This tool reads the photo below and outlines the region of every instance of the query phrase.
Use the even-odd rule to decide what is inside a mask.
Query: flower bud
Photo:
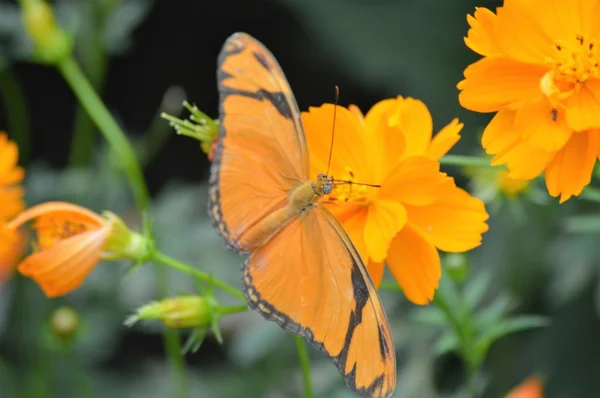
[[[108,236],[102,257],[105,260],[128,259],[134,260],[140,263],[146,262],[152,250],[152,242],[141,234],[128,228],[124,221],[117,215],[109,211],[104,211],[103,215],[110,227],[110,233]]]
[[[73,43],[71,37],[56,24],[52,8],[45,0],[23,0],[22,20],[25,26],[26,30],[33,41],[36,49],[35,57],[43,63],[54,64],[60,61],[71,54]]]
[[[70,343],[79,330],[79,318],[76,312],[69,307],[60,307],[53,312],[50,319],[50,328],[53,335],[62,343]]]
[[[157,302],[152,302],[138,309],[135,314],[128,318],[125,322],[126,325],[130,326],[142,319],[152,319],[159,320],[164,323],[167,327],[177,329],[198,328],[211,326],[213,315],[214,313],[212,309],[215,304],[209,298],[201,296],[183,296],[179,297],[168,298]]]

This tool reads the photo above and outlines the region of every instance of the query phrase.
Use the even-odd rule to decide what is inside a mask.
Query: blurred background
[[[177,135],[159,115],[161,111],[187,117],[180,104],[186,98],[212,117],[217,118],[216,59],[223,41],[235,31],[246,31],[263,42],[279,60],[302,110],[334,100],[334,85],[340,85],[340,105],[356,104],[365,112],[379,100],[400,95],[419,98],[430,107],[436,131],[456,116],[466,125],[453,154],[481,155],[479,135],[491,116],[472,113],[459,107],[456,86],[465,67],[478,58],[462,42],[468,28],[466,17],[477,6],[500,7],[500,0],[334,0],[175,1],[159,0],[57,0],[52,3],[61,26],[74,34],[76,58],[138,150],[153,198],[157,242],[163,251],[238,286],[242,258],[225,250],[206,216],[206,185],[209,165],[197,142]],[[530,194],[512,200],[495,198],[490,205],[490,231],[484,235],[484,245],[467,255],[466,291],[471,291],[476,310],[508,314],[537,314],[551,317],[551,326],[506,336],[492,346],[484,366],[484,397],[500,397],[532,374],[545,378],[547,397],[596,397],[600,387],[600,288],[597,275],[600,246],[597,242],[600,225],[595,204],[573,199],[562,206],[534,186]],[[149,266],[127,272],[127,264],[108,263],[99,265],[81,288],[63,299],[47,300],[32,281],[15,275],[0,288],[0,397],[175,397],[161,334],[162,325],[144,322],[129,328],[122,323],[136,308],[156,298],[154,274]],[[21,143],[21,162],[26,168],[26,199],[28,206],[48,200],[72,201],[97,211],[108,209],[123,216],[131,227],[139,224],[128,186],[108,148],[56,69],[28,62],[32,46],[24,32],[16,2],[1,0],[0,5],[0,128]],[[302,397],[302,378],[293,338],[252,312],[222,319],[223,346],[209,336],[197,353],[186,355],[186,374],[193,397]],[[398,386],[394,397],[461,397],[464,371],[456,354],[431,349],[442,329],[419,321],[421,309],[409,304],[399,292],[381,292],[390,319],[398,356]],[[310,347],[314,385],[316,397],[352,397],[334,366]],[[56,348],[56,308],[67,305],[72,308],[79,324],[68,353]],[[195,291],[195,282],[182,274],[169,273],[170,294]],[[461,186],[472,190],[477,188],[460,168],[445,167]]]

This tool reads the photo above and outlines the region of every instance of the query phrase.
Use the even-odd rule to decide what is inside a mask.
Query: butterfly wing
[[[283,328],[306,338],[318,349],[330,357],[344,377],[346,384],[363,397],[387,397],[393,392],[396,382],[396,367],[394,346],[387,319],[377,293],[360,258],[347,235],[335,218],[326,208],[315,205],[312,209],[305,211],[286,225],[264,246],[252,253],[244,265],[243,274],[244,291],[250,307],[262,314],[265,318],[276,322]]]
[[[245,33],[236,33],[227,39],[219,56],[218,69],[218,84],[220,96],[220,134],[211,171],[209,202],[209,213],[216,228],[232,248],[243,251],[248,248],[238,246],[239,239],[246,230],[286,203],[288,191],[308,178],[308,157],[300,113],[290,88],[282,71],[274,57],[261,43]]]

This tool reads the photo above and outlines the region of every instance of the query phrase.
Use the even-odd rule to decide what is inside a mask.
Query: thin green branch
[[[492,166],[490,162],[492,161],[488,158],[480,156],[449,155],[446,155],[439,159],[440,164],[444,165],[461,166],[489,167],[499,167],[497,166]]]
[[[313,397],[311,377],[310,368],[310,362],[308,357],[308,353],[306,349],[304,339],[298,336],[294,336],[301,367],[302,368],[305,394],[304,393],[305,398],[311,398]]]
[[[240,300],[245,302],[245,298],[241,291],[225,282],[220,280],[205,272],[197,269],[176,259],[170,257],[158,251],[154,251],[151,255],[151,259],[157,262],[192,276],[210,283],[215,286],[237,298]]]

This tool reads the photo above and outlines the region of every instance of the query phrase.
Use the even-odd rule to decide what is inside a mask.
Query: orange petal
[[[0,288],[12,273],[16,266],[20,256],[22,255],[25,249],[26,245],[25,246],[26,240],[24,235],[15,230],[6,228],[5,226],[0,224]]]
[[[396,99],[389,99],[383,100],[374,105],[368,112],[364,120],[364,127],[368,137],[366,151],[371,153],[378,159],[370,164],[373,178],[372,183],[381,183],[387,174],[397,163],[403,156],[406,146],[405,136],[398,125],[391,125],[390,119],[404,98],[399,97]]]
[[[25,205],[22,198],[23,198],[24,191],[22,187],[18,186],[8,187],[0,188],[0,219],[3,220],[10,219],[14,217],[24,210]]]
[[[535,9],[536,18],[537,22],[547,36],[555,40],[567,38],[576,34],[590,35],[592,32],[592,25],[596,25],[598,13],[594,14],[594,8],[597,4],[597,0],[570,0],[568,3],[563,0],[534,0],[532,8]]]
[[[568,126],[575,131],[581,131],[600,127],[600,79],[589,79],[586,83],[582,84],[578,90],[568,99],[566,107],[566,118]]]
[[[439,254],[433,245],[421,234],[409,225],[406,225],[396,236],[393,240],[387,258],[387,263],[394,277],[398,282],[407,298],[415,304],[426,304],[433,299],[435,291],[439,284],[439,279],[441,275],[441,268]]]
[[[80,286],[83,281],[97,263],[101,254],[103,246],[111,229],[107,226],[100,229],[74,236],[59,242],[51,248],[33,254],[28,257],[19,265],[18,270],[24,275],[30,277],[36,281],[48,297],[56,297],[66,294]]]
[[[396,167],[391,171],[382,184],[379,194],[379,199],[388,199],[407,204],[423,206],[434,202],[437,198],[441,190],[447,185],[454,185],[453,180],[444,173],[439,171],[440,166],[438,162],[425,157],[411,157],[400,161]]]
[[[493,12],[486,8],[480,7],[476,7],[474,15],[467,15],[467,20],[470,27],[465,42],[467,46],[477,53],[484,56],[489,56],[500,55],[502,51],[498,46],[495,39],[493,30],[496,16]]]
[[[404,152],[404,157],[413,156],[424,155],[429,147],[433,130],[433,123],[430,112],[427,107],[422,101],[411,98],[406,98],[398,102],[395,111],[389,118],[389,125],[398,127],[402,132],[406,146]],[[393,152],[398,154],[398,151]],[[384,148],[388,150],[391,148]]]
[[[330,205],[326,207],[335,215],[353,244],[364,263],[367,264],[368,260],[368,254],[364,237],[364,234],[368,211],[367,207],[348,204],[346,205]]]
[[[364,125],[364,122],[365,118],[362,112],[359,107],[353,104],[348,105],[348,109],[357,119],[361,125]]]
[[[302,112],[302,119],[305,131],[310,156],[311,178],[316,178],[317,174],[327,172],[330,151],[332,153],[329,175],[336,176],[344,175],[346,166],[351,168],[358,181],[371,181],[371,174],[368,165],[371,159],[366,156],[365,146],[367,138],[362,127],[356,118],[348,109],[338,106],[336,112],[335,131],[332,131],[333,126],[334,104],[324,104],[319,107],[310,107],[308,112]],[[335,134],[333,148],[331,146],[332,132]]]
[[[0,134],[0,184],[6,184],[10,183],[4,178],[16,167],[18,158],[18,149],[16,144],[8,139],[5,134]]]
[[[432,140],[426,154],[429,158],[437,160],[446,154],[460,139],[460,132],[465,124],[459,122],[457,118],[455,118],[447,125],[442,128],[435,136]]]
[[[547,57],[552,55],[552,49],[553,41],[539,25],[536,16],[538,11],[532,9],[532,1],[505,1],[504,6],[497,9],[497,17],[494,30],[495,35],[498,45],[506,55],[513,59],[524,63],[545,65]]]
[[[561,149],[570,138],[573,131],[566,125],[564,114],[556,109],[546,100],[542,100],[522,106],[516,113],[516,119],[513,128],[526,140],[534,146],[539,148],[547,152],[555,152]]]
[[[371,279],[375,287],[378,288],[383,280],[384,272],[384,262],[375,262],[370,260],[366,265]]]
[[[597,149],[597,136],[596,132],[583,132],[581,133],[575,133],[563,149],[558,152],[546,170],[546,183],[549,193],[554,197],[561,195],[560,199],[560,203],[564,202],[572,196],[580,194],[584,187],[590,183],[593,167],[596,161]]]
[[[447,190],[445,195],[431,205],[422,207],[412,206],[406,206],[408,217],[408,224],[415,227],[434,245],[441,250],[449,252],[464,252],[479,246],[482,239],[482,234],[488,230],[486,222],[489,216],[482,201],[457,187]]]
[[[369,258],[376,262],[383,262],[386,257],[392,238],[404,227],[407,219],[407,214],[403,205],[398,202],[387,200],[375,200],[368,208],[368,213],[364,233],[364,238],[369,256]]]
[[[505,398],[543,398],[543,384],[542,380],[536,377],[530,377],[522,383],[510,391]]]
[[[482,139],[482,144],[488,154],[497,154],[492,160],[492,166],[506,164],[509,169],[509,178],[525,180],[534,178],[541,174],[548,164],[552,159],[554,152],[547,152],[522,140],[521,133],[515,129],[515,118],[516,112],[503,107],[495,116],[485,129]]]
[[[527,64],[503,57],[496,57],[490,58],[486,57],[468,66],[464,72],[465,79],[456,86],[460,89],[459,102],[464,108],[479,112],[491,112],[499,110],[504,106],[534,100],[541,97],[540,81],[548,68],[535,65]]]
[[[32,207],[26,210],[8,224],[8,228],[17,228],[25,223],[41,216],[50,215],[54,213],[62,213],[72,217],[82,222],[93,224],[91,225],[102,226],[107,222],[101,217],[95,213],[83,207],[65,202],[47,202]]]

